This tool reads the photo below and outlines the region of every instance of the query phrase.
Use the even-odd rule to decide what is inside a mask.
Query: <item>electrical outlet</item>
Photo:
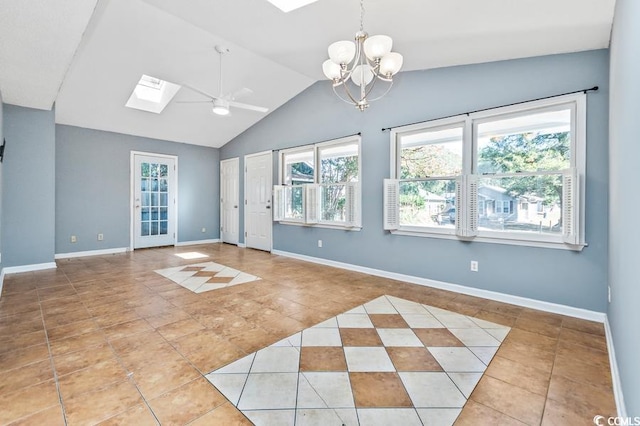
[[[77,237],[75,235],[71,235],[70,240],[71,243],[76,243],[77,241]]]
[[[102,233],[98,233],[97,236],[97,240],[99,241],[103,241],[104,239],[104,235]]]
[[[205,233],[206,232],[206,228],[204,226],[201,230],[202,233]]]
[[[478,272],[479,265],[478,261],[471,261],[470,264],[470,270],[474,272]]]
[[[318,240],[318,247],[321,248],[323,247],[323,243],[322,240]]]

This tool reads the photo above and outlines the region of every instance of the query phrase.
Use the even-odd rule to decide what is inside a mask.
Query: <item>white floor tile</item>
[[[500,342],[503,342],[505,338],[506,338],[510,331],[510,328],[496,328],[492,329],[486,329],[484,330]]]
[[[301,332],[299,332],[280,341],[270,346],[283,346],[300,347],[301,341]]]
[[[344,349],[348,370],[350,372],[392,372],[396,370],[384,347],[345,347]]]
[[[290,347],[280,347],[270,346],[257,352],[251,370],[251,374],[258,373],[275,373],[298,372],[299,368],[299,363],[300,353],[296,348]]]
[[[229,267],[226,267],[220,271],[216,273],[215,277],[235,277],[241,273],[237,270]]]
[[[296,426],[347,426],[358,425],[358,417],[355,409],[300,409],[297,411],[296,422]]]
[[[476,386],[482,376],[482,373],[448,373],[449,377],[456,385],[466,398],[469,398],[473,390]]]
[[[416,408],[430,407],[447,408],[460,408],[466,403],[466,399],[447,375],[446,373],[432,372],[398,372],[399,375],[413,403]]]
[[[209,262],[203,265],[206,265],[203,271],[212,272],[217,272],[222,271],[225,267],[226,266],[213,262]]]
[[[397,328],[377,328],[377,331],[384,345],[388,347],[424,347],[424,344],[422,343],[411,329]]]
[[[209,374],[205,376],[232,404],[237,405],[248,376],[248,374]]]
[[[433,316],[429,313],[421,314],[417,314],[405,313],[401,315],[405,320],[410,327],[415,328],[444,328],[444,325],[441,323]]]
[[[424,425],[433,426],[452,426],[462,410],[458,409],[434,408],[421,408],[416,410]]]
[[[477,318],[468,316],[468,318],[482,328],[489,329],[502,329],[506,328],[510,328],[503,325]]]
[[[366,314],[366,310],[365,310],[363,305],[359,306],[344,313],[347,314]]]
[[[311,328],[302,331],[302,346],[342,346],[341,339],[338,328]]]
[[[282,426],[295,426],[295,410],[253,410],[251,411],[243,411],[243,414],[256,426],[271,426],[275,425]]]
[[[339,327],[344,328],[374,328],[374,327],[368,315],[366,314],[341,314],[343,315],[338,315],[337,319]]]
[[[182,272],[177,272],[171,275],[169,278],[173,281],[179,284],[195,275],[196,271],[180,271]]]
[[[230,281],[229,285],[236,285],[254,281],[259,280],[259,278],[255,276],[241,272]]]
[[[467,318],[466,316],[450,312],[445,314],[437,313],[432,312],[435,317],[444,325],[448,328],[480,328],[477,324]]]
[[[486,368],[485,364],[478,359],[467,347],[429,347],[428,349],[445,371],[450,372],[478,372],[482,373]]]
[[[177,272],[182,271],[183,267],[185,266],[181,266],[177,267],[169,268],[153,271],[165,277],[170,277]]]
[[[254,359],[255,357],[255,353],[253,353],[229,364],[225,366],[213,371],[212,373],[223,373],[227,374],[238,373],[249,373]]]
[[[237,407],[241,410],[264,410],[295,409],[298,377],[298,373],[262,373],[260,374],[250,374],[244,388]]]
[[[491,335],[486,331],[482,329],[478,328],[465,328],[461,329],[453,328],[449,328],[449,331],[453,334],[466,346],[500,346],[500,342]]]
[[[469,351],[470,350],[486,365],[488,366],[498,349],[497,347],[469,347]]]
[[[391,296],[386,297],[399,313],[414,314],[423,314],[428,312],[421,304]]]
[[[326,372],[312,373],[300,373],[299,380],[297,406],[299,408],[350,408],[355,406],[349,379],[348,373],[344,372]]]
[[[364,304],[364,307],[367,313],[372,314],[396,314],[398,313],[392,304],[383,296],[380,297],[369,302]]]
[[[197,293],[203,293],[203,292],[215,290],[227,287],[227,284],[204,284],[194,290],[191,290]]]
[[[387,426],[391,425],[414,426],[421,426],[422,423],[415,409],[403,408],[373,408],[371,409],[358,409],[358,416],[361,426]]]
[[[338,327],[337,318],[333,317],[326,320],[313,326],[312,328],[336,328]]]

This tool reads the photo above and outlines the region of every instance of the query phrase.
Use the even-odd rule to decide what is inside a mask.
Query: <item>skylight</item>
[[[287,13],[315,2],[316,0],[267,0],[272,4],[277,7],[284,12]]]
[[[127,107],[155,113],[158,114],[162,112],[181,87],[182,86],[147,75],[142,75],[134,90],[126,104]]]

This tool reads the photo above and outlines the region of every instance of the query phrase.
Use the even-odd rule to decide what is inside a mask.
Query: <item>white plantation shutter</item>
[[[279,221],[284,220],[284,214],[285,210],[284,201],[285,197],[284,196],[285,187],[280,185],[275,185],[273,189],[273,221]]]
[[[399,196],[399,181],[394,179],[384,179],[383,206],[383,212],[384,230],[397,230],[399,227],[399,209],[400,205]]]
[[[347,183],[345,186],[346,209],[345,210],[345,220],[348,226],[355,227],[360,226],[360,213],[359,198],[360,200],[359,191],[359,187],[360,187],[358,183]]]
[[[571,169],[563,175],[562,213],[563,239],[567,244],[580,244],[579,225],[579,182],[578,174],[576,169]]]
[[[320,190],[319,185],[313,184],[304,185],[304,209],[305,223],[312,224],[318,223],[319,219],[320,205],[320,200],[319,196],[320,194]]]
[[[459,176],[456,182],[456,235],[463,237],[473,237],[477,235],[478,231],[478,185],[477,176]]]
[[[467,215],[466,232],[465,236],[469,237],[476,236],[478,232],[478,181],[477,176],[466,176],[467,183],[466,206]]]

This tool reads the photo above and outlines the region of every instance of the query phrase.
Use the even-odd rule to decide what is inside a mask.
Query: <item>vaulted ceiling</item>
[[[49,110],[54,104],[57,123],[214,147],[222,146],[266,115],[254,111],[235,110],[227,118],[212,114],[210,104],[182,103],[178,101],[206,100],[203,96],[183,87],[160,115],[124,107],[142,73],[180,84],[187,84],[218,94],[219,58],[214,49],[216,45],[225,45],[231,51],[224,57],[223,92],[232,92],[245,86],[254,92],[239,101],[268,107],[270,113],[322,77],[321,64],[327,58],[326,47],[335,40],[352,39],[359,26],[359,0],[321,0],[286,14],[264,0],[29,0],[0,0],[0,89],[4,103]],[[365,0],[365,30],[370,34],[387,34],[394,38],[394,50],[403,54],[405,71],[603,48],[609,46],[615,0],[393,0]]]

